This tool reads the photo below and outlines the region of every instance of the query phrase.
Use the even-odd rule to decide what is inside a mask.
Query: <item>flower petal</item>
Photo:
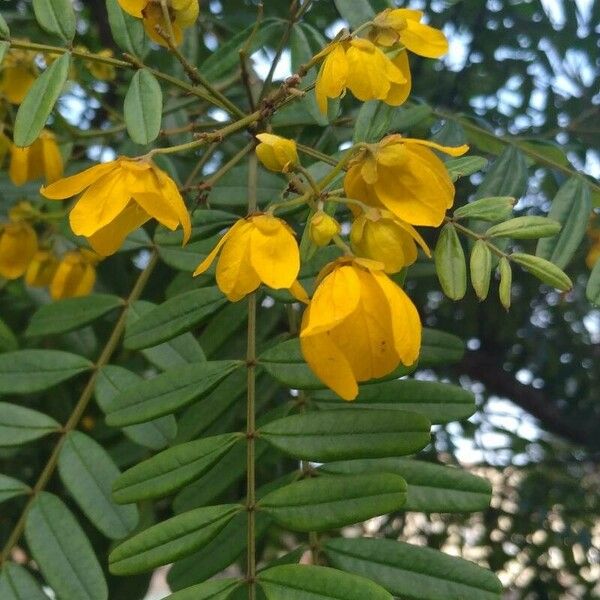
[[[411,19],[406,19],[407,27],[400,32],[400,42],[409,50],[421,56],[431,58],[439,58],[448,52],[448,42],[443,32],[439,30]]]
[[[40,192],[45,198],[53,200],[60,200],[70,198],[78,194],[93,184],[105,175],[116,169],[118,164],[114,161],[109,162],[96,165],[80,173],[60,180],[47,186],[42,188]]]
[[[216,245],[206,258],[199,264],[193,274],[194,277],[203,273],[209,268],[224,244],[228,240],[230,236],[236,234],[237,231],[241,229],[244,224],[246,224],[246,219],[240,219],[224,234]]]

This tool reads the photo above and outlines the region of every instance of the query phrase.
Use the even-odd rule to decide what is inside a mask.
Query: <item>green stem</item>
[[[12,549],[18,542],[23,532],[29,511],[38,494],[44,490],[56,468],[61,450],[67,435],[77,427],[93,395],[97,378],[101,368],[109,362],[119,343],[125,328],[128,310],[131,304],[138,300],[146,285],[158,261],[158,256],[155,252],[150,261],[139,277],[126,301],[120,316],[114,327],[111,335],[103,349],[95,365],[94,370],[85,387],[71,415],[61,431],[59,439],[50,457],[32,490],[31,495],[26,505],[8,539],[0,555],[0,564],[8,560]]]
[[[511,256],[501,250],[491,242],[489,240],[486,236],[478,233],[468,228],[449,217],[445,217],[445,222],[453,225],[455,229],[474,240],[481,240],[487,245],[491,252],[502,258],[505,258],[511,261]]]
[[[297,149],[303,153],[316,159],[331,165],[336,166],[338,162],[336,159],[329,156],[315,149],[300,143],[296,142]]]
[[[256,600],[256,469],[255,458],[256,414],[256,329],[257,307],[257,295],[255,291],[248,296],[248,317],[246,363],[247,367],[247,406],[246,427],[247,449],[247,486],[246,503],[248,520],[247,525],[247,567],[246,574],[248,585],[248,600]],[[248,168],[248,214],[254,213],[257,208],[257,194],[258,162],[255,152],[250,156]]]

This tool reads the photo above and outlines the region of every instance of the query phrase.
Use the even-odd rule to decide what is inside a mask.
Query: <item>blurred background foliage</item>
[[[480,303],[471,290],[461,303],[453,303],[442,295],[431,262],[418,263],[408,273],[408,288],[428,325],[461,335],[470,349],[462,362],[444,371],[417,373],[420,378],[458,382],[476,393],[480,411],[468,422],[437,426],[430,454],[445,463],[465,465],[493,480],[495,500],[487,512],[463,519],[445,515],[392,517],[375,525],[387,536],[415,540],[488,564],[506,583],[508,599],[595,598],[600,577],[600,470],[597,462],[600,455],[600,312],[584,297],[589,268],[585,261],[594,237],[591,233],[566,269],[576,287],[564,296],[519,270],[515,272],[512,309],[506,314],[494,294]],[[389,128],[457,144],[466,141],[491,162],[485,171],[459,181],[457,199],[461,205],[487,180],[495,195],[516,196],[516,215],[545,215],[570,171],[582,170],[592,183],[592,203],[600,207],[599,172],[600,95],[598,91],[600,1],[591,0],[410,0],[399,5],[425,10],[433,26],[443,29],[451,40],[451,52],[440,62],[411,57],[415,87],[409,104],[395,111]],[[96,159],[116,153],[139,153],[124,133],[81,137],[72,126],[93,130],[119,126],[122,97],[131,74],[121,71],[112,84],[72,85],[53,127],[74,159],[70,169],[77,170],[77,157]],[[186,52],[198,64],[256,19],[258,2],[237,0],[205,1],[197,30],[186,39]],[[276,80],[290,73],[295,54],[302,51],[298,30],[287,30],[290,2],[266,2],[257,43],[263,50],[252,49],[256,79],[267,77],[269,62],[279,44],[290,45],[274,75]],[[278,114],[280,132],[333,155],[353,135],[346,117],[360,106],[347,96],[343,115],[328,127],[317,126],[305,107]],[[78,0],[80,40],[92,51],[110,46],[118,56],[108,25],[104,1]],[[38,300],[16,284],[0,290],[0,313],[13,331],[23,331]],[[99,268],[102,290],[125,296],[137,271],[128,256],[120,255]],[[44,41],[27,1],[3,0],[1,10],[20,37]],[[333,1],[316,0],[304,19],[307,24],[331,38],[344,25]],[[153,300],[191,285],[164,264],[154,274],[146,299]],[[50,449],[50,442],[28,447],[19,454],[19,476],[25,480],[39,472]],[[83,355],[94,356],[98,340],[107,336],[101,325],[65,337],[64,348],[76,346]],[[236,203],[233,177],[207,196],[211,206],[243,211]],[[207,175],[233,156],[245,142],[240,135],[227,140],[204,169]],[[1,173],[0,202],[10,204],[38,187],[15,189]],[[52,414],[68,416],[69,388],[57,387],[51,396]],[[174,158],[169,166],[184,175],[190,171],[193,158]],[[198,116],[198,127],[211,127],[221,116],[215,111]],[[176,131],[185,112],[173,110],[163,126]],[[111,434],[92,415],[87,422],[100,439]],[[2,472],[11,473],[11,452],[1,451]],[[4,538],[6,518],[13,509],[10,503],[0,517],[0,537]],[[244,321],[231,306],[233,335]],[[90,539],[101,547],[108,542],[90,528]],[[153,61],[173,61],[167,54],[153,53]],[[261,331],[280,326],[272,315]],[[590,231],[600,229],[600,218],[590,220]],[[164,143],[177,143],[177,133],[170,133]],[[229,92],[243,102],[243,88]],[[384,0],[372,0],[377,10],[388,5]],[[121,597],[132,598],[131,581]],[[232,339],[227,354],[239,355]],[[186,97],[168,97],[174,107]],[[160,66],[166,71],[181,68],[171,63]],[[191,200],[205,202],[205,194]],[[148,583],[140,577],[140,591]]]

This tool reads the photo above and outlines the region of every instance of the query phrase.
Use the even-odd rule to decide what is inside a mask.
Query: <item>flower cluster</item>
[[[53,300],[87,295],[92,291],[96,278],[95,266],[100,258],[93,252],[83,249],[68,250],[59,258],[48,244],[39,240],[36,230],[30,221],[36,213],[29,203],[24,202],[15,206],[9,213],[9,222],[0,224],[0,276],[12,281],[23,277],[27,286],[39,288],[47,287]]]
[[[323,113],[327,113],[327,100],[340,97],[348,89],[360,101],[380,100],[396,107],[405,102],[411,92],[411,78],[407,50],[424,57],[439,58],[448,51],[448,43],[443,33],[420,22],[423,16],[421,11],[406,9],[387,9],[375,17],[369,25],[370,29],[368,38],[351,37],[335,41],[323,50],[316,58],[322,60],[315,87],[318,105]]]

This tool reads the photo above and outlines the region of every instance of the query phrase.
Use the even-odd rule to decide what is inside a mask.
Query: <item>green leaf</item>
[[[527,163],[523,153],[514,146],[508,145],[496,161],[494,161],[485,176],[475,195],[477,199],[496,196],[508,196],[518,198],[522,196],[526,191],[528,179],[528,174]]]
[[[493,222],[505,220],[512,216],[513,208],[516,202],[515,198],[506,196],[483,198],[469,203],[456,209],[453,215],[454,219],[465,219],[470,218]]]
[[[282,565],[265,570],[259,574],[258,582],[264,591],[268,600],[322,600],[392,600],[392,596],[371,580],[331,568],[311,565]]]
[[[409,107],[405,106],[396,108],[395,114],[391,125],[390,130],[395,131],[406,131],[411,129],[425,120],[429,118],[432,114],[432,108],[427,105],[423,104]]]
[[[29,146],[37,139],[53,109],[66,83],[70,67],[71,55],[67,52],[61,56],[34,82],[18,110],[14,127],[14,142],[16,146],[21,147]]]
[[[18,480],[8,476],[0,474],[0,503],[4,502],[14,497],[30,494],[32,488]],[[2,425],[0,425],[0,433],[2,433]],[[2,410],[0,404],[0,411]]]
[[[470,266],[471,282],[477,296],[481,300],[485,300],[489,291],[492,267],[492,254],[490,249],[485,241],[478,239],[473,246],[470,258]]]
[[[10,30],[6,21],[4,17],[0,14],[0,38],[6,39],[10,39]]]
[[[237,361],[214,361],[203,363],[196,363],[174,368],[150,380],[145,380],[139,384],[127,389],[116,397],[115,404],[119,408],[109,412],[106,421],[111,426],[122,426],[145,422],[173,412],[206,395],[219,383],[243,363]]]
[[[378,100],[372,100],[362,104],[357,116],[354,130],[353,143],[361,142],[372,143],[380,140],[388,131],[396,108]]]
[[[0,41],[0,65],[1,65],[3,61],[7,51],[9,50],[10,46],[10,42],[6,41]]]
[[[136,502],[140,500],[162,497],[175,492],[195,480],[215,465],[222,457],[240,438],[242,434],[230,433],[193,441],[170,448],[151,458],[131,468],[115,480],[113,487],[113,497],[118,503]]]
[[[48,600],[48,596],[44,593],[32,575],[24,568],[14,563],[9,562],[5,562],[0,573],[0,597],[3,600]]]
[[[281,526],[294,531],[322,531],[339,528],[398,510],[403,506],[406,500],[406,482],[398,475],[378,473],[380,474],[361,474],[351,478],[342,476],[323,476],[295,482],[268,494],[258,503],[259,509],[267,512]]]
[[[111,491],[113,483],[120,474],[119,470],[102,446],[86,435],[77,431],[71,431],[65,438],[58,460],[58,467],[61,479],[82,510],[93,524],[108,538],[117,539],[127,536],[136,526],[139,518],[137,509],[134,505],[118,506],[111,500]]]
[[[403,598],[418,600],[447,600],[451,598],[460,598],[460,600],[500,600],[502,592],[502,585],[494,574],[466,560],[449,556],[431,548],[421,547],[386,539],[338,539],[328,540],[325,545],[325,552],[334,566],[375,580],[392,593]]]
[[[375,12],[369,0],[334,0],[334,3],[341,17],[349,23],[351,29],[355,29],[373,19]]]
[[[151,527],[120,544],[109,554],[109,571],[115,575],[129,575],[147,571],[174,561],[197,550],[207,543],[237,514],[244,509],[238,505],[224,505],[215,507],[199,508],[171,518]]]
[[[511,303],[512,279],[512,271],[510,263],[506,257],[502,257],[499,262],[498,269],[500,277],[499,292],[499,298],[503,306],[507,311],[510,307]]]
[[[586,181],[580,177],[576,177],[569,180],[560,188],[553,201],[548,216],[561,224],[562,228],[559,235],[552,239],[539,240],[537,247],[536,255],[549,261],[563,269],[568,265],[583,240],[587,228],[592,207],[590,189]]]
[[[26,394],[43,391],[63,381],[70,379],[78,374],[91,369],[93,365],[90,361],[75,354],[56,350],[18,350],[18,351],[0,354],[0,394]]]
[[[408,485],[407,499],[402,511],[455,513],[479,511],[487,509],[490,503],[492,490],[489,481],[471,474],[464,470],[410,459],[391,457],[382,459],[368,459],[329,463],[319,468],[322,472],[335,475],[354,475],[358,473],[391,473],[399,475],[404,478]]]
[[[33,7],[36,19],[42,28],[48,32],[55,35],[60,38],[65,42],[71,42],[75,36],[76,30],[76,18],[71,0],[33,0]]]
[[[132,349],[145,348],[159,344],[193,328],[206,319],[226,303],[226,299],[217,287],[210,287],[191,291],[174,297],[147,312],[140,318],[127,327],[124,343],[127,348]]]
[[[134,142],[141,145],[147,145],[156,139],[160,133],[162,118],[163,102],[162,89],[156,78],[149,70],[142,68],[137,71],[132,79],[124,101],[124,117],[129,135]]]
[[[27,514],[25,529],[25,536],[31,552],[47,582],[59,597],[81,600],[108,600],[108,591],[104,576],[90,543],[75,518],[58,497],[42,491],[33,502]]]
[[[174,367],[192,363],[205,362],[206,357],[198,342],[191,333],[185,333],[172,339],[155,346],[141,350],[142,354],[153,364],[162,370],[167,370]],[[138,301],[129,307],[127,318],[127,328],[131,328],[136,321],[143,317],[154,309],[156,305],[147,301]]]
[[[535,239],[543,237],[551,237],[557,235],[561,229],[561,224],[557,221],[545,217],[535,216],[520,216],[493,226],[486,231],[485,235],[491,238],[500,237],[507,237],[517,239]]]
[[[147,41],[142,21],[131,16],[123,11],[120,7],[117,0],[106,0],[106,6],[108,14],[108,21],[115,41],[122,50],[137,57],[141,58],[147,53]]]
[[[230,579],[219,579],[199,584],[177,592],[166,597],[165,600],[227,600],[233,591],[237,589],[242,583],[240,580]]]
[[[34,313],[26,331],[26,337],[43,336],[73,331],[91,323],[124,304],[118,296],[99,294],[94,294],[89,296],[78,298],[70,298],[44,305]]]
[[[586,288],[586,296],[589,301],[596,306],[600,306],[600,259],[596,261],[596,262],[591,272]]]
[[[211,206],[224,207],[231,209],[235,207],[244,207],[247,202],[248,165],[233,168],[225,174],[211,190],[210,199]],[[287,186],[287,182],[278,174],[261,169],[258,174],[257,191],[257,202],[259,206],[263,206],[273,201],[273,197],[278,197]],[[192,270],[198,265],[199,261],[194,266]]]
[[[40,412],[24,407],[3,402],[0,402],[0,447],[11,446],[17,446],[39,438],[53,432],[59,431],[61,427],[60,424],[50,417]]]
[[[480,156],[470,155],[472,156],[467,156],[452,158],[445,161],[445,165],[452,181],[457,181],[459,178],[473,174],[485,168],[488,163],[488,160]]]
[[[457,363],[461,361],[464,355],[465,349],[465,344],[460,338],[452,334],[438,330],[429,328],[423,328],[421,350],[418,363],[419,367],[427,367]]]
[[[562,291],[569,291],[573,286],[572,282],[568,276],[558,267],[552,263],[542,258],[535,256],[522,253],[514,253],[510,255],[510,259],[518,264],[541,281]]]
[[[6,325],[2,319],[0,319],[0,353],[12,351],[17,349],[19,345],[16,337],[9,327]]]
[[[359,396],[352,403],[344,402],[333,392],[328,390],[318,391],[311,395],[312,400],[320,407],[326,409],[351,410],[364,408],[407,411],[417,412],[425,416],[434,424],[445,423],[465,419],[471,416],[476,410],[475,399],[472,393],[458,386],[435,382],[406,379],[396,381],[380,382],[360,386]]]
[[[434,252],[434,258],[437,275],[444,294],[453,300],[458,300],[462,299],[466,292],[466,262],[463,248],[455,228],[452,224],[448,223],[441,230]]]
[[[95,394],[98,404],[105,413],[117,410],[121,407],[115,402],[121,392],[143,381],[141,377],[119,366],[107,365],[100,370],[96,381]],[[169,445],[177,434],[177,425],[173,415],[167,415],[157,419],[123,428],[123,433],[133,441],[141,445],[158,451]]]
[[[313,412],[290,416],[272,422],[259,429],[259,435],[272,445],[295,458],[320,462],[356,458],[398,456],[415,453],[430,442],[430,422],[423,416],[415,413],[393,410],[363,410],[338,411],[338,410]]]
[[[244,48],[249,56],[270,41],[279,40],[281,33],[281,24],[277,19],[265,18],[256,29],[252,24],[242,31],[230,37],[215,50],[211,52],[208,58],[200,64],[199,70],[208,81],[217,81],[227,77],[233,70],[239,67],[240,61],[239,51]]]

